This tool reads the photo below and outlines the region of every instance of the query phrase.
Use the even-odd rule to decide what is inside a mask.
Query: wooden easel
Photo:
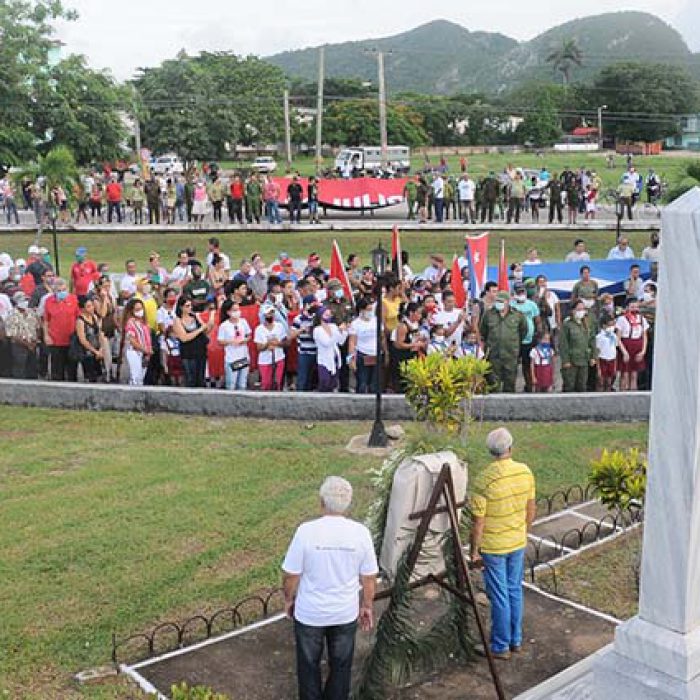
[[[458,509],[464,506],[465,502],[457,503],[449,464],[444,464],[437,479],[426,509],[410,515],[408,519],[420,521],[407,561],[409,577],[413,573],[433,517],[447,512],[450,523],[449,529],[454,547],[454,558],[457,570],[457,587],[450,585],[445,579],[444,574],[440,575],[431,574],[410,584],[410,589],[416,589],[433,582],[473,609],[479,634],[485,653],[498,700],[507,700],[498,674],[475,597],[474,589],[469,570],[464,559],[463,548],[459,532]],[[391,596],[392,588],[377,593],[375,600]],[[442,498],[444,503],[438,506]]]

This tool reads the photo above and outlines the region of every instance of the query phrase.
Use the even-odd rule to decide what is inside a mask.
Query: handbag
[[[243,369],[249,367],[249,360],[245,358],[240,359],[235,361],[229,364],[230,369],[235,372]]]
[[[68,350],[68,357],[72,362],[79,363],[85,360],[87,356],[87,352],[80,342],[76,332],[73,332],[70,337],[70,342]]]

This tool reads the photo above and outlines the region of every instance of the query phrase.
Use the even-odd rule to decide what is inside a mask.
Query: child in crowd
[[[471,331],[464,336],[460,350],[460,355],[464,357],[473,357],[476,359],[484,359],[485,354],[481,345],[478,340],[477,334]]]
[[[604,318],[601,331],[596,335],[596,344],[598,352],[598,366],[599,390],[606,392],[614,391],[613,386],[617,372],[617,355],[620,342],[616,332],[616,322],[614,317],[610,316]]]
[[[430,340],[427,350],[427,354],[432,354],[439,353],[445,356],[451,356],[454,351],[446,336],[445,329],[442,325],[436,325],[432,328]]]
[[[586,186],[585,199],[585,220],[594,220],[596,215],[597,205],[597,192],[590,183]]]
[[[553,365],[555,353],[551,343],[551,335],[548,331],[544,331],[538,338],[535,346],[530,352],[532,385],[537,393],[548,393],[553,391],[554,385],[554,369]]]

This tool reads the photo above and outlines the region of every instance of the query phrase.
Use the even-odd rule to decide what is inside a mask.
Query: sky
[[[491,0],[487,3],[466,2],[434,4],[419,0],[305,0],[274,0],[264,3],[237,1],[212,5],[186,0],[121,0],[117,9],[102,0],[65,0],[66,5],[77,10],[80,16],[77,22],[59,24],[57,36],[66,43],[66,52],[84,54],[93,68],[109,68],[118,80],[129,79],[139,67],[156,65],[183,49],[192,54],[202,50],[224,50],[242,54],[270,55],[281,51],[317,45],[392,35],[436,19],[452,20],[471,30],[500,32],[519,40],[530,39],[550,27],[580,16],[623,10],[649,11],[680,29],[693,50],[700,51],[700,2],[696,0],[637,0],[631,5],[617,0],[588,0],[585,5],[557,0]]]

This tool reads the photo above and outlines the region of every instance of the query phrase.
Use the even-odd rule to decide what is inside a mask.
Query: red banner
[[[391,179],[355,178],[353,179],[323,179],[318,181],[319,201],[320,206],[325,208],[355,210],[380,208],[394,205],[403,202],[403,192],[408,178]],[[277,177],[273,180],[279,185],[281,191],[280,204],[287,205],[287,190],[292,179],[285,177]],[[298,182],[302,185],[305,203],[307,200],[308,178],[299,178]]]

